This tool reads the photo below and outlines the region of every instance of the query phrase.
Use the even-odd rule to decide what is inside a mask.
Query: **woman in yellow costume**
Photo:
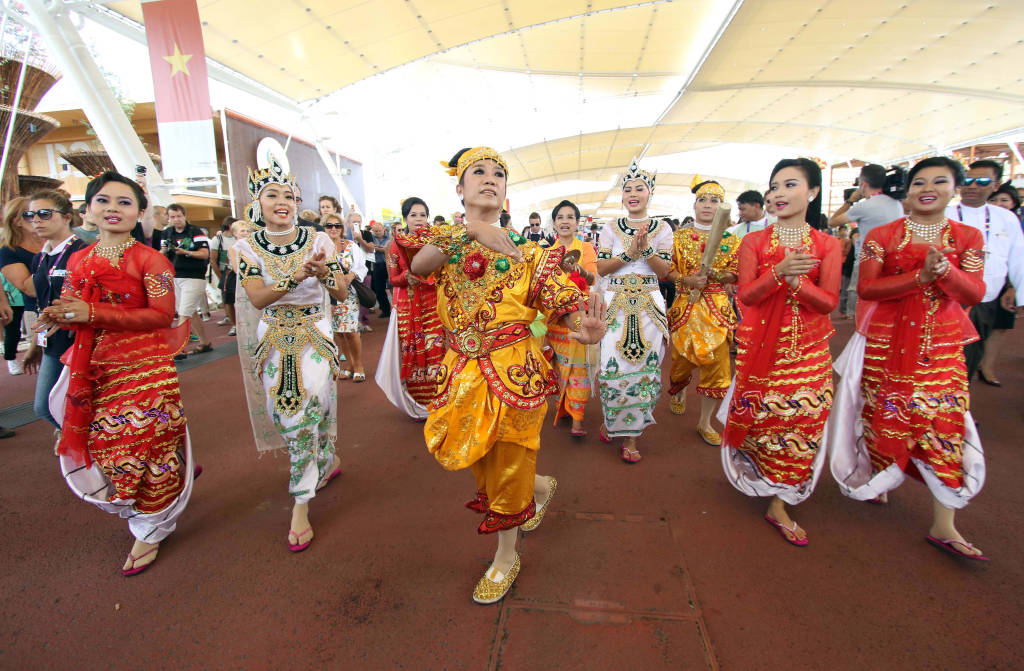
[[[554,351],[554,363],[560,389],[554,419],[555,425],[562,417],[570,416],[572,420],[571,434],[578,439],[587,435],[583,427],[584,409],[591,392],[588,368],[588,347],[570,338],[569,329],[562,324],[560,319],[555,318],[548,324],[547,340]],[[561,267],[582,291],[587,292],[596,279],[596,250],[592,244],[581,241],[577,236],[580,214],[576,205],[568,200],[564,200],[553,209],[552,220],[557,237],[554,245],[566,249]]]
[[[737,282],[737,254],[740,238],[725,231],[709,270],[702,272],[702,262],[715,214],[725,199],[725,192],[719,183],[695,176],[690,188],[697,198],[694,206],[695,220],[693,227],[675,231],[673,243],[673,270],[670,276],[680,288],[668,315],[672,363],[670,376],[671,412],[682,415],[686,408],[685,394],[695,368],[700,370],[697,393],[701,398],[700,417],[697,430],[702,439],[711,446],[721,445],[721,435],[711,426],[711,417],[719,400],[724,398],[732,380],[730,346],[736,319],[725,285]]]
[[[460,151],[446,166],[459,181],[456,190],[466,206],[465,225],[439,225],[419,232],[424,246],[411,262],[411,272],[421,278],[435,274],[438,313],[448,337],[449,349],[442,363],[437,398],[432,404],[425,428],[426,446],[446,470],[472,469],[478,493],[466,506],[485,515],[478,533],[498,533],[498,546],[494,560],[473,591],[473,601],[484,604],[497,602],[507,593],[520,570],[520,559],[515,548],[520,525],[526,532],[538,527],[556,489],[555,478],[536,476],[536,457],[548,396],[557,393],[555,378],[529,328],[539,310],[549,318],[561,316],[571,328],[570,336],[584,344],[598,342],[604,331],[598,299],[587,305],[583,295],[560,268],[564,248],[545,250],[517,234],[499,228],[499,218],[506,191],[507,163],[494,149],[479,147]]]

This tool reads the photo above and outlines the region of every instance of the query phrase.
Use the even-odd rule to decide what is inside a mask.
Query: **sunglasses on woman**
[[[994,180],[991,178],[976,178],[968,177],[964,179],[963,186],[969,186],[976,183],[980,187],[984,187],[990,185]]]
[[[345,227],[341,224],[324,224],[324,228],[326,229],[335,228],[343,228]]]
[[[64,212],[50,208],[45,208],[32,211],[33,210],[28,210],[22,213],[22,217],[26,222],[31,222],[35,216],[38,216],[41,221],[49,221],[52,217],[54,213],[65,214]]]

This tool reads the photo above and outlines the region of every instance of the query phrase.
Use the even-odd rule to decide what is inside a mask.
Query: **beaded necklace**
[[[930,224],[924,224],[912,220],[908,215],[906,218],[906,225],[912,234],[921,239],[931,242],[940,235],[946,224],[945,218],[937,222]]]
[[[103,257],[109,260],[115,265],[123,256],[129,247],[136,243],[135,239],[130,237],[126,241],[113,246],[101,246],[97,243],[93,248],[91,254]]]
[[[803,225],[796,227],[780,226],[776,224],[775,229],[780,244],[785,247],[792,249],[807,241],[805,238],[810,229],[809,225],[805,223]]]

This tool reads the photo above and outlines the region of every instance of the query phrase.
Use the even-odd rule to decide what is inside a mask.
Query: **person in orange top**
[[[435,397],[440,366],[445,353],[445,334],[438,317],[436,289],[432,278],[420,279],[408,271],[410,263],[422,246],[416,235],[428,225],[429,210],[427,204],[419,197],[411,197],[402,202],[401,210],[406,226],[405,232],[396,229],[387,256],[388,275],[393,288],[393,311],[376,376],[377,382],[394,405],[416,419],[427,419],[427,407]]]
[[[554,363],[559,383],[559,391],[554,420],[555,425],[562,417],[569,416],[572,420],[571,434],[580,439],[586,435],[583,425],[584,409],[591,394],[587,346],[570,338],[570,330],[562,324],[561,319],[553,319],[548,324],[547,339],[554,352]],[[588,292],[596,279],[596,250],[592,244],[582,242],[577,236],[580,214],[576,204],[564,199],[552,210],[552,220],[557,237],[553,246],[565,249],[566,253],[562,263],[562,268],[583,292]]]
[[[599,299],[591,299],[588,306],[580,290],[560,268],[565,248],[545,249],[498,225],[506,190],[507,162],[491,148],[479,147],[460,151],[447,165],[466,208],[466,226],[438,225],[420,235],[424,245],[412,260],[410,269],[418,278],[433,275],[437,288],[438,314],[448,336],[449,349],[441,365],[437,397],[431,406],[424,432],[428,449],[446,470],[471,469],[477,482],[477,497],[466,506],[485,515],[478,533],[498,533],[498,547],[493,562],[472,592],[476,603],[495,603],[507,594],[521,567],[515,547],[520,527],[527,531],[538,528],[557,485],[555,478],[536,476],[536,462],[547,397],[558,392],[554,375],[529,327],[539,311],[550,319],[561,316],[571,328],[571,337],[585,344],[598,343],[605,330]]]
[[[970,398],[963,346],[979,338],[963,307],[977,304],[984,296],[984,237],[978,229],[946,218],[945,207],[965,178],[961,164],[946,157],[932,157],[919,162],[907,173],[909,215],[870,231],[863,244],[858,292],[863,301],[875,301],[861,314],[856,332],[836,365],[842,377],[834,418],[831,470],[843,493],[854,499],[886,503],[886,493],[900,485],[908,474],[923,481],[933,497],[933,521],[925,540],[948,553],[974,560],[987,560],[980,550],[965,540],[954,525],[955,510],[966,506],[984,485],[985,465],[981,443],[969,410]]]
[[[769,198],[775,205],[778,221],[765,229],[744,236],[739,251],[738,299],[744,316],[737,332],[737,375],[727,403],[722,449],[723,465],[728,479],[738,490],[750,496],[771,497],[765,517],[789,543],[800,547],[808,544],[807,534],[787,514],[785,504],[797,505],[810,495],[823,467],[826,449],[823,437],[833,398],[832,361],[827,343],[834,332],[829,316],[836,306],[841,279],[841,260],[838,240],[811,227],[820,219],[821,195],[821,170],[813,160],[801,158],[780,160],[771,174]]]

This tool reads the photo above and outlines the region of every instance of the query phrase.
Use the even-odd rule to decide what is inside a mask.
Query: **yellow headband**
[[[724,203],[725,199],[725,192],[723,187],[718,183],[712,180],[703,180],[699,175],[695,175],[691,183],[691,191],[694,193],[696,198],[706,195],[718,196]]]
[[[507,163],[501,155],[493,149],[489,147],[475,147],[464,152],[460,157],[458,161],[457,167],[450,167],[448,161],[441,161],[441,165],[445,168],[449,175],[454,176],[460,181],[465,170],[471,165],[479,160],[488,159],[492,160],[499,164],[505,171],[507,178],[508,170]]]

